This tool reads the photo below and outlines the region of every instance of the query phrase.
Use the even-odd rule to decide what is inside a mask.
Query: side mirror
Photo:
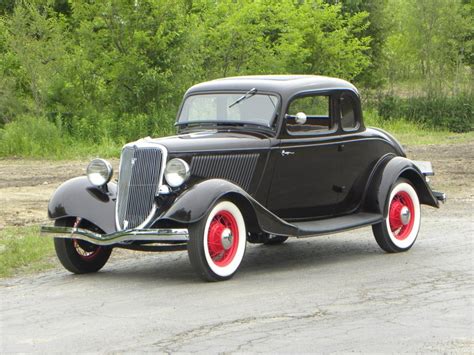
[[[295,117],[295,122],[300,125],[302,125],[306,123],[307,119],[307,115],[303,112],[298,112]]]
[[[305,124],[307,120],[307,115],[303,112],[299,112],[295,115],[290,115],[286,114],[285,117],[287,119],[294,119],[296,124],[301,125]]]

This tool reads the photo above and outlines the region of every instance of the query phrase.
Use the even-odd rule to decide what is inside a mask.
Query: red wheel
[[[389,207],[389,211],[388,220],[390,229],[393,234],[394,238],[401,240],[405,240],[409,236],[411,231],[412,231],[415,219],[411,217],[415,215],[415,210],[413,201],[409,194],[405,191],[399,191],[394,195],[392,199]]]
[[[239,238],[239,231],[236,219],[234,217],[229,211],[221,210],[213,217],[209,225],[207,245],[209,254],[212,261],[216,266],[224,267],[230,264],[234,258],[238,248]]]
[[[80,258],[86,261],[91,261],[98,257],[100,254],[102,247],[81,240],[73,239],[72,242],[75,249],[77,253]]]
[[[57,256],[62,265],[68,270],[73,273],[79,274],[95,272],[101,269],[105,265],[109,258],[113,248],[99,246],[82,240],[63,238],[55,238],[54,243]],[[57,220],[54,225],[63,226],[71,226],[73,225],[72,221],[64,220]],[[84,226],[80,228],[88,228],[91,226]]]
[[[399,179],[391,191],[388,201],[388,214],[384,222],[373,226],[373,231],[377,242],[381,248],[388,252],[396,252],[405,251],[411,248],[415,241],[419,232],[421,219],[419,199],[415,190],[409,181],[403,179]]]
[[[188,244],[188,253],[191,263],[200,277],[208,281],[214,281],[225,280],[231,278],[239,267],[244,255],[246,243],[246,231],[244,219],[238,207],[233,203],[229,201],[218,202],[205,218],[193,225],[189,227],[190,236],[190,240]]]

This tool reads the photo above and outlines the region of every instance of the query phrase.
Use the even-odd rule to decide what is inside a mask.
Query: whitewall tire
[[[189,226],[190,239],[188,243],[188,254],[192,265],[199,276],[207,281],[216,281],[225,280],[231,278],[238,269],[241,263],[245,252],[246,244],[246,228],[244,218],[238,207],[232,202],[225,200],[221,200],[215,205],[207,215],[198,222],[193,225]]]
[[[376,241],[382,249],[388,252],[400,252],[405,251],[411,248],[415,242],[418,235],[421,223],[421,210],[418,196],[415,189],[409,181],[404,179],[398,179],[391,191],[387,202],[388,206],[388,212],[386,217],[383,222],[373,226],[373,231]]]

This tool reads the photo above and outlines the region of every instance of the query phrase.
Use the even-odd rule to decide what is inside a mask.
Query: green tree
[[[367,13],[362,12],[352,15],[343,16],[340,5],[329,5],[321,1],[309,1],[298,3],[288,0],[276,2],[268,0],[257,1],[233,0],[225,0],[217,2],[211,1],[194,2],[203,24],[199,29],[203,36],[202,54],[205,77],[214,77],[247,74],[270,73],[291,73],[322,74],[340,76],[350,79],[360,73],[369,63],[366,53],[370,41],[368,37],[358,36],[367,26]]]
[[[392,33],[387,39],[386,45],[387,65],[386,72],[392,84],[401,80],[422,80],[425,84],[427,93],[443,91],[455,92],[459,90],[460,77],[467,77],[465,65],[469,65],[467,53],[469,50],[467,40],[470,33],[472,34],[473,22],[472,17],[466,15],[469,5],[456,0],[420,0],[416,1],[402,0],[391,0],[386,10],[392,15],[393,23]]]

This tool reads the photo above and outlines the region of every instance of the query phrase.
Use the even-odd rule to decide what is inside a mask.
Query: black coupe
[[[71,179],[60,186],[49,203],[48,212],[55,226],[42,226],[42,233],[53,234],[57,254],[64,267],[74,273],[96,272],[107,262],[113,248],[159,251],[187,249],[191,263],[199,276],[208,281],[224,280],[233,277],[245,255],[246,243],[281,244],[289,237],[311,237],[371,225],[376,241],[383,250],[392,253],[406,251],[412,247],[420,229],[420,204],[437,207],[446,195],[431,190],[427,176],[433,174],[430,162],[417,162],[407,159],[402,146],[388,132],[364,126],[358,90],[351,84],[335,77],[299,76],[255,76],[226,78],[195,85],[186,92],[176,120],[178,135],[159,139],[145,138],[123,146],[117,182],[111,181],[113,173],[110,163],[101,159],[94,159],[87,168],[87,176]]]

